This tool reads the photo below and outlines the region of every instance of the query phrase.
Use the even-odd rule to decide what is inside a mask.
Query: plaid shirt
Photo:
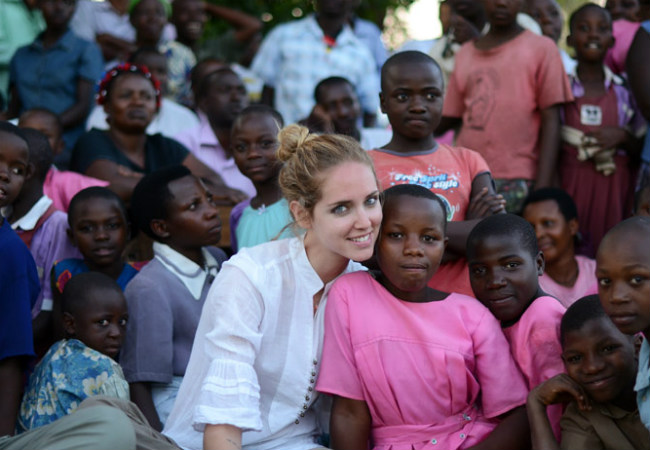
[[[320,80],[332,76],[343,76],[356,86],[357,92],[362,107],[365,112],[374,114],[379,106],[379,79],[373,57],[367,47],[355,37],[351,29],[346,25],[337,37],[333,46],[328,46],[325,41],[325,37],[314,16],[310,15],[304,19],[280,25],[270,32],[263,42],[252,64],[252,70],[263,80],[266,85],[275,89],[275,107],[283,116],[287,123],[296,122],[308,116],[315,103],[314,96],[314,88]]]

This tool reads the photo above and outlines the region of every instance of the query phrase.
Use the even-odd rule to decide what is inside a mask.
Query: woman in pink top
[[[572,198],[564,190],[557,188],[543,188],[532,193],[525,201],[522,216],[535,228],[539,249],[544,253],[545,265],[544,274],[539,277],[539,283],[544,292],[558,299],[566,308],[578,299],[598,292],[598,287],[595,275],[595,260],[576,254],[575,250],[578,237],[579,222],[577,216],[577,208]]]
[[[321,368],[316,389],[334,396],[330,424],[332,449],[467,449],[481,443],[487,448],[525,448],[529,437],[528,422],[522,407],[527,390],[496,319],[475,299],[460,294],[440,292],[426,285],[439,266],[447,242],[445,205],[438,197],[426,188],[415,185],[398,185],[385,190],[384,218],[376,250],[381,273],[375,278],[366,272],[342,276],[331,289],[325,314],[325,334]]]

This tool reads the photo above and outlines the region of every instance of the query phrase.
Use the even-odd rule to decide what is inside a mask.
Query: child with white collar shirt
[[[224,251],[210,246],[219,243],[221,232],[221,222],[211,195],[199,179],[183,166],[175,166],[154,172],[144,177],[135,188],[131,203],[135,225],[154,240],[154,258],[129,284],[125,292],[130,315],[120,361],[131,390],[131,398],[140,408],[154,428],[160,430],[172,407],[189,359],[198,322],[205,299],[211,284],[226,257]]]

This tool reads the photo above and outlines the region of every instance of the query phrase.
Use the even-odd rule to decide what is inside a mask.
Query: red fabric
[[[31,249],[31,242],[35,234],[46,220],[58,209],[52,204],[38,220],[32,230],[25,230],[17,229],[16,232],[21,239],[27,247]]]

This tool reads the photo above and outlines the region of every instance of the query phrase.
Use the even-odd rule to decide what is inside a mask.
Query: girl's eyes
[[[374,195],[376,196],[369,197],[365,202],[367,206],[373,206],[379,203],[379,197],[378,195]]]
[[[97,322],[100,326],[104,327],[107,326],[108,326],[109,322],[107,319],[102,319]]]
[[[434,92],[430,92],[426,94],[426,99],[429,100],[435,100],[440,96],[436,93]]]
[[[24,175],[25,171],[25,169],[21,167],[13,167],[11,170],[14,175],[20,176]]]
[[[611,281],[607,278],[599,278],[597,279],[599,286],[605,287],[609,286],[610,282]]]
[[[121,318],[123,319],[120,319],[118,323],[119,323],[120,326],[126,326],[126,325],[128,321],[129,320],[125,318]]]
[[[395,232],[391,232],[387,233],[387,236],[392,239],[400,239],[403,237],[403,233]]]
[[[514,269],[518,268],[520,264],[516,262],[509,262],[505,264],[505,268],[508,269]]]
[[[567,358],[566,357],[566,362],[570,364],[575,364],[581,361],[581,356],[579,355],[574,355]]]
[[[486,271],[485,267],[474,267],[470,270],[476,275],[482,275],[486,273]]]
[[[409,98],[408,97],[406,94],[401,93],[399,94],[398,94],[394,97],[399,101],[405,101]]]
[[[429,235],[424,235],[423,237],[422,235],[422,240],[427,243],[432,243],[436,241],[437,241],[436,237]]]
[[[548,227],[550,227],[554,225],[554,221],[550,220],[547,220],[543,221],[543,226]]]
[[[107,225],[107,228],[112,230],[117,229],[121,227],[121,223],[119,222],[112,222]]]
[[[331,211],[333,214],[337,215],[341,215],[345,214],[348,210],[347,206],[343,205],[337,205],[339,206],[335,206]]]

